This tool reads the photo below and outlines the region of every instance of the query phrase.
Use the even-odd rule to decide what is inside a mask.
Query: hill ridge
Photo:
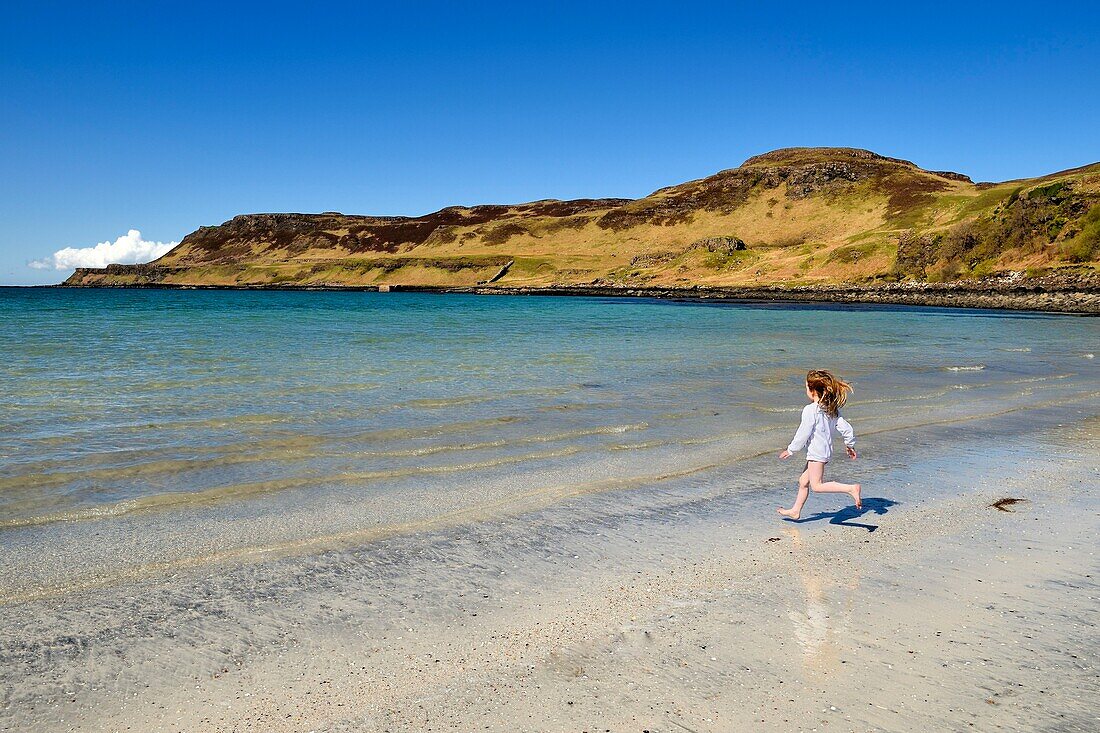
[[[912,162],[859,148],[791,146],[750,157],[738,167],[660,189],[638,199],[615,198],[543,199],[523,203],[450,206],[418,217],[331,213],[243,213],[219,225],[199,227],[152,265],[79,270],[66,285],[253,285],[353,286],[376,285],[469,286],[488,279],[507,261],[515,263],[496,284],[501,287],[585,286],[664,287],[854,283],[903,280],[942,281],[1010,271],[1043,272],[1064,267],[1096,268],[1100,242],[1100,163],[1037,178],[978,185],[961,173],[924,170]],[[724,238],[745,244],[733,249],[698,244]]]

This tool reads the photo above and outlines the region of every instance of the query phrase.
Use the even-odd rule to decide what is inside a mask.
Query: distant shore
[[[469,286],[440,286],[393,284],[371,285],[318,285],[271,284],[247,285],[179,284],[159,282],[128,284],[62,284],[49,287],[163,289],[322,291],[361,291],[563,296],[612,297],[641,297],[684,300],[719,300],[753,302],[788,302],[874,304],[1053,312],[1093,315],[1100,314],[1100,278],[1090,275],[1079,277],[1051,276],[1035,278],[1005,277],[940,283],[912,282],[861,284],[727,286],[626,286],[606,284],[579,284],[540,286],[477,285]]]

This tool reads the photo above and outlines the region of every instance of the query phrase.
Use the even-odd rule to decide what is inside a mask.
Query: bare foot
[[[778,508],[777,513],[783,516],[796,520],[800,518],[800,511],[790,509]]]
[[[857,509],[862,509],[861,494],[861,484],[855,484],[853,489],[850,494],[854,501]]]

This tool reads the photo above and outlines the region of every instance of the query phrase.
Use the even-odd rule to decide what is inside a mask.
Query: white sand
[[[493,589],[469,588],[469,600],[450,614],[409,614],[383,630],[366,618],[332,629],[306,628],[273,653],[172,691],[138,692],[126,706],[74,722],[76,729],[213,731],[474,730],[513,731],[968,730],[1095,730],[1099,727],[1096,618],[1100,571],[1096,543],[1100,524],[1097,451],[1086,451],[1072,459],[1043,461],[994,489],[856,520],[880,525],[876,532],[818,522],[799,526],[773,520],[764,501],[747,540],[697,554],[573,575],[566,556],[560,578]],[[1003,495],[1029,497],[1013,514],[996,511],[987,504]]]

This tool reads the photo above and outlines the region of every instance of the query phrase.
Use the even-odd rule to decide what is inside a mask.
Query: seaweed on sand
[[[1003,512],[1013,513],[1015,511],[1009,507],[1019,503],[1030,501],[1022,498],[1004,497],[990,504],[989,506]]]

